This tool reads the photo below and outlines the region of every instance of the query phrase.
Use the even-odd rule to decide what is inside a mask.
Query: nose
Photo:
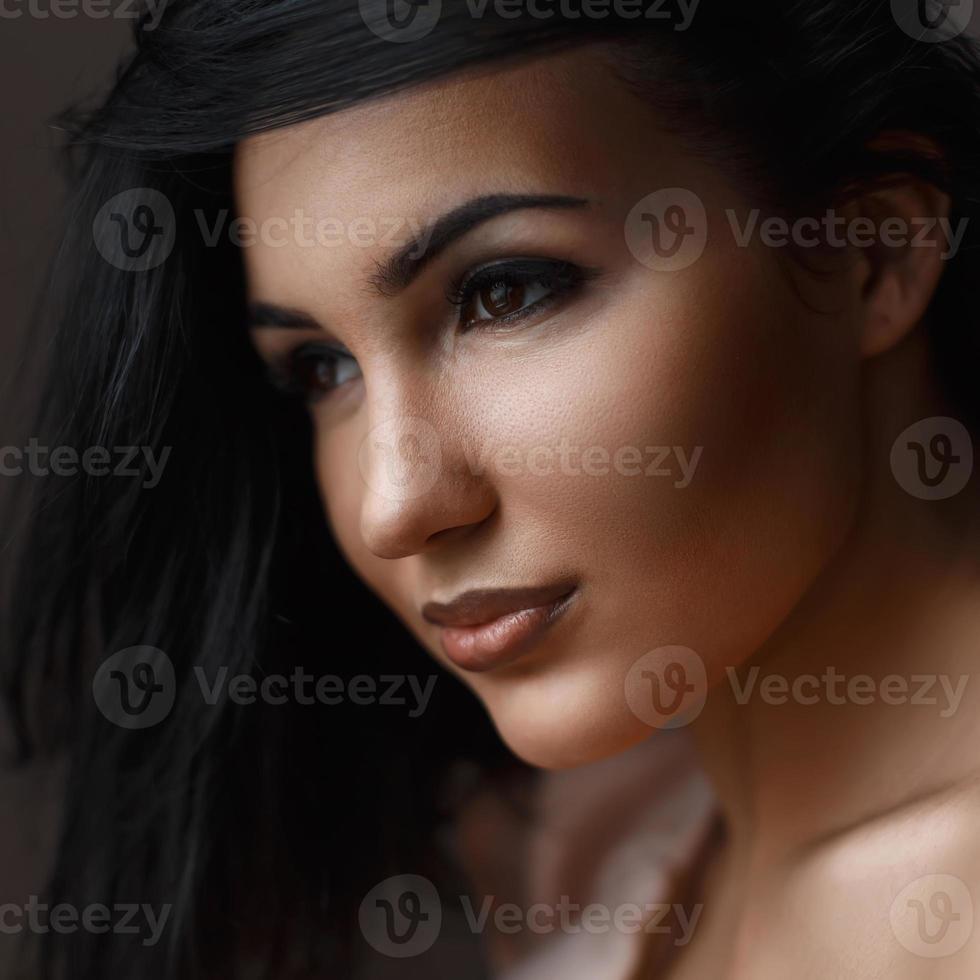
[[[359,456],[359,465],[365,485],[360,514],[360,531],[366,547],[378,557],[389,559],[401,558],[426,551],[450,537],[460,536],[482,524],[497,508],[497,496],[491,484],[469,464],[459,437],[449,440],[428,421],[417,417],[402,417],[373,428],[363,442]]]

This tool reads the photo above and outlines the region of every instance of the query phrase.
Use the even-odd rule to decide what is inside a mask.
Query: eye
[[[450,302],[459,309],[459,325],[464,330],[480,325],[507,324],[525,319],[576,291],[585,281],[596,274],[596,270],[587,270],[565,261],[537,259],[514,259],[479,268],[452,286],[448,297]]]
[[[352,355],[344,349],[321,343],[307,343],[294,348],[277,364],[273,364],[270,374],[274,385],[285,394],[303,398],[309,402],[314,402],[329,394],[347,382],[360,377],[360,368]]]

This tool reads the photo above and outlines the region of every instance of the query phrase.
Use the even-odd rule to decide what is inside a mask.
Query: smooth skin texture
[[[889,472],[889,450],[898,432],[923,417],[950,413],[932,377],[920,322],[942,273],[942,244],[835,259],[831,277],[816,281],[771,247],[736,244],[725,211],[746,215],[753,203],[711,162],[696,157],[610,69],[607,52],[597,47],[447,78],[330,116],[250,139],[237,150],[236,187],[240,214],[259,222],[302,215],[341,222],[342,243],[310,246],[283,232],[243,249],[251,300],[302,314],[308,321],[288,330],[260,324],[252,331],[256,348],[273,365],[304,343],[341,344],[352,356],[337,362],[337,388],[310,403],[316,431],[315,467],[328,521],[348,562],[438,660],[477,692],[509,747],[533,765],[561,769],[612,756],[650,736],[652,728],[630,709],[623,688],[630,669],[646,652],[675,643],[695,650],[707,667],[708,703],[691,727],[730,826],[728,843],[707,879],[702,926],[670,977],[963,977],[980,964],[977,937],[948,959],[922,959],[903,948],[889,925],[889,906],[903,886],[924,874],[955,873],[980,894],[975,836],[978,692],[969,684],[956,715],[942,719],[933,706],[737,703],[725,668],[774,672],[789,679],[834,665],[847,674],[969,673],[980,639],[976,500],[968,494],[934,505],[906,495]],[[421,606],[473,589],[546,585],[565,578],[578,584],[574,602],[528,655],[494,670],[466,673],[448,662]],[[594,270],[582,286],[514,323],[465,325],[446,295],[452,283],[482,265],[531,255]],[[678,272],[653,271],[632,256],[623,230],[631,209],[652,191],[675,186],[695,192],[708,212],[708,247],[698,262]],[[370,283],[395,250],[385,228],[428,227],[451,208],[487,195],[562,195],[585,205],[523,208],[479,224],[432,259],[406,289],[378,291]],[[536,470],[528,461],[563,440],[576,447],[682,447],[688,459],[702,449],[694,476],[685,487],[676,457],[671,477]],[[850,203],[849,212],[907,217],[947,214],[948,200],[911,182]],[[404,473],[433,464],[425,433],[436,433],[441,463],[426,493],[398,493]],[[509,446],[525,466],[472,465]],[[532,284],[509,298],[548,299],[548,287]],[[392,470],[392,432],[424,434],[402,443]]]

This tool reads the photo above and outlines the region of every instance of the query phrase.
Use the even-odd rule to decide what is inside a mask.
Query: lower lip
[[[441,643],[446,656],[459,668],[473,672],[483,672],[511,663],[528,652],[536,642],[565,611],[573,596],[574,591],[547,605],[510,613],[488,623],[465,627],[442,627],[441,632]]]

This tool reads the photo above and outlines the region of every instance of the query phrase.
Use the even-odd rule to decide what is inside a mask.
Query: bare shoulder
[[[959,980],[980,975],[980,780],[963,784],[855,828],[824,843],[768,876],[767,893],[752,900],[753,919],[742,932],[743,958],[754,963],[754,977],[778,976],[792,965],[791,975],[803,978],[853,978],[886,977],[890,980]]]

